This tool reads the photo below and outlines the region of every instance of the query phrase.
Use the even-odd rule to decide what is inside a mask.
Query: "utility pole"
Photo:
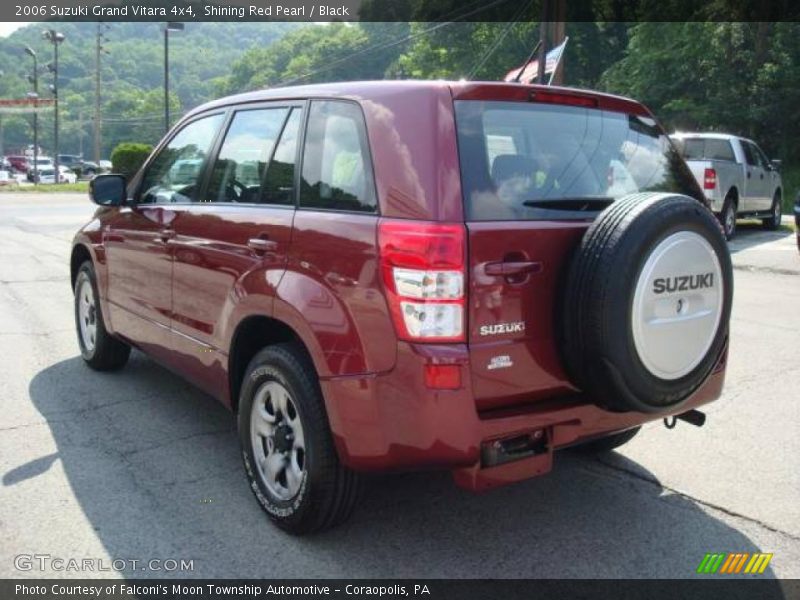
[[[545,70],[546,66],[547,40],[547,24],[549,17],[549,10],[550,0],[543,0],[542,7],[542,16],[540,22],[540,42],[537,61],[537,74],[536,83],[541,85],[544,84]]]
[[[537,83],[545,85],[546,56],[549,49],[556,47],[564,41],[565,35],[566,7],[566,0],[543,0],[540,24],[540,36],[541,46],[539,50]],[[563,67],[560,61],[552,83],[563,84]]]
[[[33,85],[34,89],[33,93],[28,95],[33,99],[34,105],[33,121],[34,135],[34,157],[33,170],[34,184],[38,183],[38,95],[38,60],[36,52],[29,46],[25,46],[25,52],[33,58],[34,67],[33,68],[33,74],[30,80]]]
[[[101,119],[101,99],[100,95],[101,83],[101,53],[103,50],[102,44],[104,23],[98,21],[97,26],[95,53],[95,87],[94,110],[94,128],[93,132],[94,152],[94,160],[97,164],[100,159],[101,129],[102,122]]]
[[[170,32],[184,31],[184,24],[179,22],[167,22],[164,27],[164,101],[165,123],[165,133],[169,131],[170,125],[169,96],[169,36]]]
[[[53,84],[51,88],[54,98],[54,169],[55,173],[54,182],[58,184],[61,178],[59,168],[59,111],[58,70],[58,50],[59,46],[65,39],[64,34],[51,29],[43,32],[42,37],[53,45],[54,51],[54,62],[52,66],[53,78]]]
[[[84,130],[83,109],[81,109],[78,116],[79,122],[78,134],[79,142],[79,155],[82,160],[83,158],[84,149],[83,146]]]

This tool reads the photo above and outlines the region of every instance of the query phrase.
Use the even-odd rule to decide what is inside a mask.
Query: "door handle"
[[[157,242],[166,243],[170,240],[174,238],[176,234],[175,230],[171,229],[162,229],[153,240]]]
[[[764,177],[764,173],[762,172],[760,176],[760,180],[761,178],[763,181]]]
[[[247,245],[256,255],[262,255],[268,252],[272,252],[276,251],[278,247],[278,243],[265,237],[256,237],[248,240]]]
[[[484,267],[485,273],[492,276],[513,276],[534,273],[538,273],[542,271],[542,263],[535,261],[500,261],[498,262],[487,263]]]
[[[747,173],[747,178],[750,179],[751,177],[751,173],[749,170]]]

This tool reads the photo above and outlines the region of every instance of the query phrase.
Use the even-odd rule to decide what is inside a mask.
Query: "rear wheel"
[[[720,219],[726,240],[731,240],[734,236],[736,232],[736,217],[738,208],[738,204],[735,198],[731,194],[725,198],[722,212],[720,215]]]
[[[595,439],[581,444],[575,447],[576,451],[589,454],[599,454],[609,452],[625,444],[634,438],[640,431],[642,427],[635,427],[635,428],[613,434],[600,438]]]
[[[782,200],[780,192],[776,192],[773,199],[770,217],[762,220],[762,223],[765,228],[769,230],[776,230],[781,227],[782,213]]]
[[[107,371],[119,369],[125,365],[129,357],[131,347],[110,335],[106,329],[97,291],[96,276],[92,262],[87,260],[79,268],[75,283],[74,294],[74,310],[77,334],[82,357],[88,366],[99,371]]]
[[[279,527],[293,534],[304,534],[333,527],[348,518],[355,505],[360,487],[358,475],[341,464],[334,447],[321,392],[313,367],[301,349],[291,343],[266,347],[254,357],[247,368],[240,397],[238,422],[240,440],[245,469],[252,490],[264,510]]]

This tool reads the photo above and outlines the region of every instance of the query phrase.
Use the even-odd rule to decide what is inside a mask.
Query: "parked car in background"
[[[91,178],[102,170],[98,165],[98,164],[92,161],[84,160],[82,156],[78,155],[71,155],[66,154],[62,155],[59,155],[59,165],[68,166],[75,175],[84,178]]]
[[[6,158],[14,172],[26,174],[30,166],[28,158],[22,155],[10,155],[6,157]]]
[[[800,190],[796,195],[795,199],[794,208],[794,214],[798,251],[800,251]]]
[[[767,229],[776,229],[780,226],[782,213],[782,182],[779,170],[781,161],[769,159],[753,140],[732,135],[715,133],[675,133],[671,137],[709,200],[713,210],[718,216],[723,226],[727,240],[735,235],[737,217],[758,217]]]
[[[64,154],[58,154],[58,161],[60,166],[63,165],[73,169],[77,167],[79,168],[84,162],[82,156],[78,155]]]
[[[31,182],[37,182],[36,172],[40,176],[47,170],[54,170],[54,164],[52,158],[44,156],[40,156],[35,159],[29,159],[29,166],[27,172],[27,179]]]
[[[719,397],[724,380],[732,293],[732,261],[722,231],[698,184],[651,113],[634,100],[582,90],[507,83],[384,81],[341,83],[259,91],[215,101],[193,110],[166,136],[135,176],[98,175],[89,186],[98,211],[75,236],[70,261],[77,339],[83,360],[94,370],[120,369],[136,346],[219,399],[237,414],[244,470],[254,496],[275,523],[294,534],[316,531],[346,519],[357,501],[361,471],[449,468],[460,486],[477,492],[548,472],[558,449],[579,444],[588,452],[605,452],[632,439],[642,424],[671,415],[700,426],[704,418],[697,408]]]
[[[92,161],[84,161],[83,166],[81,170],[81,177],[90,179],[104,170],[96,162]]]
[[[109,160],[99,160],[97,164],[98,165],[101,172],[110,172],[112,169],[112,162]]]
[[[55,170],[54,166],[42,166],[39,170],[39,175],[38,184],[55,184]],[[65,166],[59,165],[59,173],[60,171],[59,183],[75,183],[77,180],[77,176],[72,170]]]
[[[78,178],[76,173],[70,168],[64,165],[59,164],[60,178],[60,183],[76,183]]]
[[[17,182],[15,180],[11,175],[10,170],[6,169],[0,169],[0,186],[4,186],[11,185]]]

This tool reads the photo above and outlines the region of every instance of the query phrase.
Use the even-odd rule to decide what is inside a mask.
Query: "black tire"
[[[95,271],[92,262],[87,260],[80,267],[77,274],[74,289],[74,312],[77,335],[82,358],[88,366],[95,370],[102,371],[111,371],[120,369],[127,363],[131,350],[130,346],[109,334],[106,329],[99,298]],[[86,343],[83,337],[81,328],[80,303],[79,294],[85,281],[90,286],[94,296],[95,307],[94,312],[95,336],[93,346]]]
[[[738,204],[737,200],[733,195],[729,194],[725,199],[723,206],[722,212],[720,213],[719,220],[722,226],[724,235],[726,240],[730,240],[735,236],[737,224],[737,216]]]
[[[335,449],[316,372],[305,352],[295,344],[279,344],[262,349],[248,364],[240,394],[238,421],[239,435],[245,470],[251,489],[259,503],[274,523],[287,532],[300,535],[328,529],[346,520],[351,514],[359,496],[360,486],[360,475],[341,465]],[[255,452],[251,432],[253,402],[260,387],[271,381],[278,382],[288,391],[301,423],[305,442],[303,476],[297,493],[291,498],[281,499],[269,489],[255,462]]]
[[[635,427],[635,428],[613,434],[600,438],[595,439],[575,446],[575,450],[587,454],[599,454],[609,452],[625,444],[634,438],[640,431],[642,427]]]
[[[782,200],[780,192],[776,191],[773,198],[773,202],[771,208],[771,213],[770,217],[762,220],[763,227],[768,230],[774,231],[780,228],[782,219]]]
[[[562,352],[569,376],[588,397],[605,409],[616,411],[660,412],[678,406],[705,381],[720,356],[727,339],[733,284],[730,255],[718,221],[707,208],[691,197],[643,192],[618,200],[600,215],[585,234],[568,271],[562,306]],[[712,264],[719,276],[697,281],[716,301],[705,335],[698,340],[687,340],[685,347],[674,349],[655,336],[655,351],[670,357],[686,357],[686,373],[674,369],[675,377],[663,376],[655,368],[647,367],[637,347],[635,327],[650,326],[643,313],[634,313],[635,290],[653,299],[648,306],[655,306],[662,301],[677,308],[674,329],[690,327],[689,321],[703,305],[701,300],[684,301],[682,291],[659,289],[665,279],[651,279],[652,269],[642,279],[643,269],[651,257],[656,257],[659,244],[682,234],[698,241],[691,248],[700,246],[706,254],[697,256],[697,265]],[[685,284],[695,262],[693,256],[685,272],[679,271],[667,280]],[[685,306],[687,317],[680,317]],[[703,294],[702,288],[691,293]]]

